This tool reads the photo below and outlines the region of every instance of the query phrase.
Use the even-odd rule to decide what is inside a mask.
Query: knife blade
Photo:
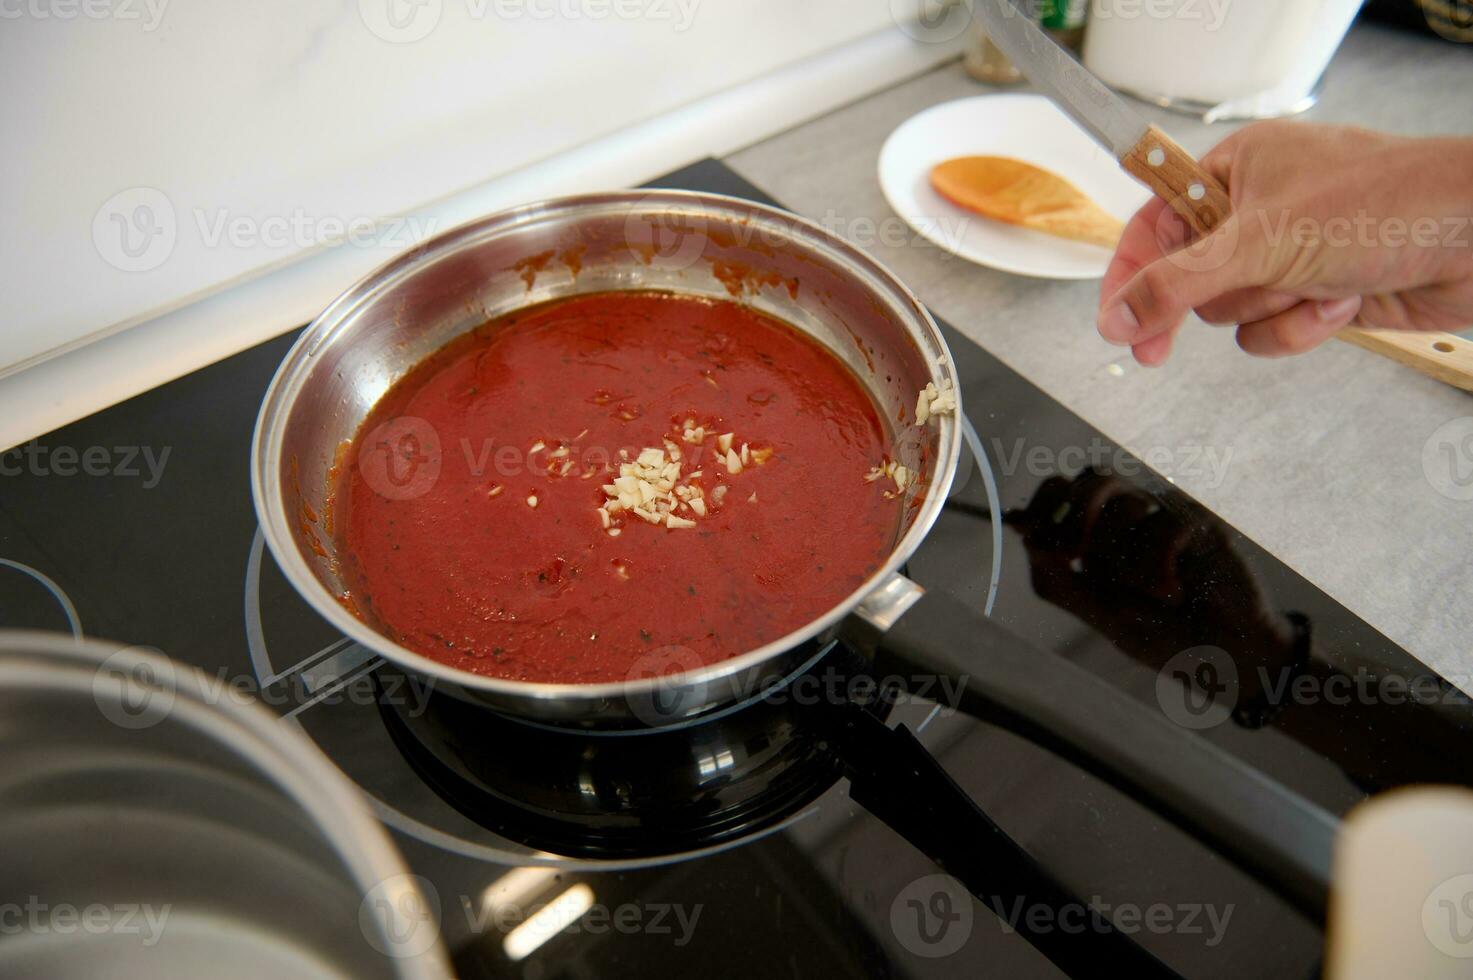
[[[1030,81],[1062,108],[1119,160],[1138,144],[1149,128],[1148,122],[1046,34],[1028,14],[1017,8],[1011,0],[974,0],[974,9],[990,39]]]
[[[1212,232],[1229,214],[1232,206],[1227,192],[1193,157],[1134,110],[1053,40],[1021,9],[1010,0],[973,0],[973,9],[988,37],[1029,79],[1115,157],[1124,169],[1170,205],[1200,236]]]

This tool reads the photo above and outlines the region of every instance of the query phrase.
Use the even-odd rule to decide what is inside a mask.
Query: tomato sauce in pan
[[[517,680],[586,683],[648,675],[651,663],[687,669],[735,656],[785,635],[829,610],[871,574],[892,550],[902,507],[886,482],[864,479],[889,451],[885,427],[863,386],[836,357],[782,322],[735,303],[653,292],[614,292],[558,300],[490,321],[419,365],[384,396],[364,423],[336,492],[337,529],[353,603],[407,647],[465,671]],[[621,470],[649,447],[679,451],[679,495],[668,499],[679,520],[655,524],[610,500]],[[748,462],[733,474],[718,437],[727,432],[735,455],[748,445]],[[703,515],[687,504],[699,492]]]

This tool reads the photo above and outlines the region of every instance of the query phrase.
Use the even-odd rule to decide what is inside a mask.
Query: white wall
[[[156,315],[311,251],[353,222],[406,214],[419,223],[381,226],[370,246],[388,255],[434,227],[428,203],[893,24],[888,0],[521,0],[157,0],[0,0],[0,216],[0,373],[75,343]],[[585,174],[588,190],[610,186],[595,166]]]

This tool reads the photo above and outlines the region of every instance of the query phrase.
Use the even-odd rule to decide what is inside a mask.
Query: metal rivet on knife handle
[[[1203,169],[1194,158],[1157,127],[1150,126],[1143,137],[1121,159],[1122,166],[1164,200],[1200,235],[1208,233],[1218,226],[1231,212],[1231,203],[1227,191]]]

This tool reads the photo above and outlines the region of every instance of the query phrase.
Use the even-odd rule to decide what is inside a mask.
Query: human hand
[[[1193,310],[1208,324],[1237,324],[1238,345],[1252,355],[1277,356],[1307,351],[1348,325],[1407,330],[1462,330],[1473,320],[1473,139],[1408,139],[1358,129],[1277,122],[1252,125],[1228,137],[1200,161],[1229,191],[1234,211],[1212,234],[1189,243],[1190,232],[1164,201],[1154,198],[1129,222],[1102,284],[1098,329],[1106,341],[1129,346],[1140,363],[1154,366],[1166,360],[1185,315]]]

